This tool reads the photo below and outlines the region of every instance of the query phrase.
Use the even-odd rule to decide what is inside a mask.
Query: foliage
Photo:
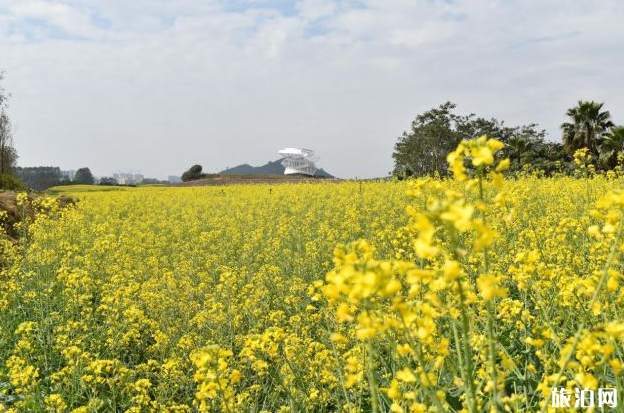
[[[509,156],[515,158],[514,170],[522,170],[527,165],[537,166],[550,172],[554,171],[554,163],[562,159],[563,155],[558,145],[544,141],[545,131],[537,129],[537,125],[533,124],[516,127],[510,127],[495,119],[487,119],[471,115],[458,115],[453,112],[457,105],[447,102],[438,107],[418,115],[411,125],[411,130],[398,139],[393,155],[395,163],[394,176],[404,176],[447,175],[446,154],[454,149],[461,140],[476,136],[486,135],[495,137],[503,142],[511,145]]]
[[[183,173],[181,178],[183,182],[185,182],[200,179],[206,176],[202,172],[202,166],[200,165],[193,165],[191,168]]]
[[[18,159],[17,152],[14,146],[12,125],[4,107],[0,106],[0,173],[7,174],[13,174]]]
[[[5,174],[0,173],[0,190],[16,191],[20,191],[25,189],[22,183],[15,177],[11,175]]]
[[[83,167],[85,168],[80,168],[76,170],[73,181],[73,183],[81,185],[90,185],[94,183],[95,179],[90,170],[88,167]]]
[[[605,104],[592,101],[579,101],[576,107],[569,108],[566,114],[572,122],[566,122],[561,125],[563,133],[563,144],[567,151],[571,154],[584,147],[588,148],[593,155],[597,155],[599,146],[601,145],[603,136],[607,133],[608,129],[614,125],[611,121],[611,116],[609,112],[601,110]]]
[[[519,136],[507,140],[505,146],[501,151],[501,156],[508,157],[511,161],[511,165],[510,170],[516,172],[520,171],[540,173],[550,176],[557,172],[571,173],[573,169],[570,162],[571,158],[564,150],[561,144],[555,143],[533,138],[529,136]]]
[[[624,156],[624,126],[613,126],[603,137],[602,141],[599,147],[599,165],[606,169],[613,169],[617,163],[618,157]]]
[[[117,185],[117,181],[115,178],[111,177],[103,177],[99,179],[99,185],[103,185],[110,186]]]
[[[512,180],[502,177],[513,165],[502,155],[502,142],[483,137],[460,142],[446,158],[454,179],[423,178],[395,181],[185,188],[122,188],[109,192],[98,191],[99,186],[65,187],[80,190],[78,205],[62,213],[41,216],[28,227],[27,255],[19,245],[3,244],[5,264],[0,275],[0,404],[16,412],[88,412],[92,411],[165,412],[371,412],[406,412],[549,411],[552,387],[622,388],[624,345],[624,254],[623,250],[624,202],[622,167],[601,175],[594,170],[588,151],[576,153],[575,176],[540,177],[521,172]]]
[[[140,184],[141,185],[161,185],[168,184],[168,181],[164,181],[154,178],[144,178]]]
[[[435,173],[442,174],[446,173],[447,167],[445,160],[446,154],[452,150],[461,139],[458,129],[457,123],[460,123],[460,118],[451,111],[457,106],[450,101],[438,107],[418,115],[412,123],[410,132],[404,132],[396,144],[393,156],[395,163],[394,175],[421,176]]]
[[[7,103],[6,103],[8,96],[2,87],[0,87],[0,174],[12,175],[18,158],[16,149],[14,147],[12,126],[7,111]],[[3,78],[3,73],[0,71],[0,82]]]
[[[60,168],[56,167],[15,167],[15,175],[22,181],[27,188],[37,191],[43,191],[48,188],[59,184],[61,179],[61,173]]]

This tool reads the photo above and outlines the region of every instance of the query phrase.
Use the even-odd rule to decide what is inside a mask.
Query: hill
[[[218,173],[218,175],[283,175],[285,170],[284,166],[281,163],[282,159],[271,161],[261,166],[255,167],[248,164],[242,164],[232,168],[229,168]],[[315,176],[327,178],[333,178],[335,177],[322,169],[318,169],[315,174]]]

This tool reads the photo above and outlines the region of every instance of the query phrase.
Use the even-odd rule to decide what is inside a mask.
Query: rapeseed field
[[[50,202],[45,213],[23,227],[24,241],[16,245],[2,240],[0,288],[0,411],[21,412],[464,412],[496,412],[575,411],[555,408],[553,397],[579,390],[617,389],[616,406],[622,405],[624,314],[623,266],[624,180],[619,169],[603,176],[587,166],[587,153],[576,154],[577,177],[522,175],[509,180],[503,176],[510,162],[495,155],[503,144],[484,137],[462,143],[448,158],[453,178],[395,181],[182,188],[141,188],[103,192],[80,189],[75,207],[56,211]],[[596,400],[595,411],[617,411],[607,399]]]

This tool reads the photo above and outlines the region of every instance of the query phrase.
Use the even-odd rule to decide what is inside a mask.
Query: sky
[[[259,165],[279,158],[277,151],[284,147],[313,148],[319,157],[318,166],[343,178],[385,176],[392,168],[392,147],[417,114],[449,100],[458,104],[457,113],[472,113],[505,121],[509,125],[536,123],[549,132],[550,140],[559,140],[566,109],[582,98],[604,102],[616,122],[624,122],[624,1],[618,0],[237,0],[0,0],[0,69],[6,73],[1,86],[11,94],[9,106],[21,166],[51,165],[71,170],[88,165],[96,176],[108,176],[119,171],[135,171],[156,179],[179,174],[198,162],[210,173],[243,163]]]

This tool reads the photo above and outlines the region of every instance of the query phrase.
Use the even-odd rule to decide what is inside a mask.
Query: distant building
[[[314,152],[308,149],[292,148],[286,148],[277,152],[283,157],[282,164],[285,168],[284,174],[287,175],[296,174],[300,174],[313,176],[317,170],[314,161],[318,159],[318,158],[314,156]]]
[[[75,170],[61,170],[60,173],[61,176],[61,180],[64,180],[73,181],[75,176]]]
[[[180,176],[168,176],[168,181],[170,184],[181,183],[182,181]]]
[[[112,175],[118,185],[138,185],[143,181],[144,177],[142,174],[134,173],[116,173]]]

